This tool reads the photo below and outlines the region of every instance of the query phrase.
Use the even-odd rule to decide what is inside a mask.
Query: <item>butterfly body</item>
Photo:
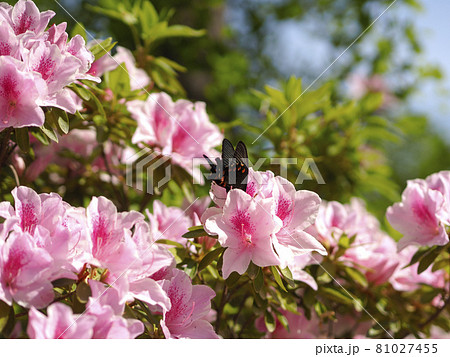
[[[225,188],[227,192],[233,188],[237,188],[246,191],[248,175],[248,155],[246,145],[241,141],[239,141],[235,150],[232,144],[228,139],[224,139],[222,145],[222,158],[216,158],[216,165],[205,155],[204,156],[211,167],[211,175],[208,177],[213,180],[218,185]]]

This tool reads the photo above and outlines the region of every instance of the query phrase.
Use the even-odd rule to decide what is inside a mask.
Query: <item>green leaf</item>
[[[89,101],[91,99],[92,93],[87,89],[81,86],[77,85],[73,85],[69,87],[79,96],[79,97],[85,101]]]
[[[74,36],[79,35],[87,42],[87,36],[86,31],[84,27],[81,23],[77,22],[76,22],[71,32],[71,37],[76,37]]]
[[[273,275],[275,279],[275,280],[282,290],[287,292],[287,291],[284,285],[280,275],[276,267],[274,266],[272,266],[270,267]]]
[[[106,118],[106,113],[103,107],[103,105],[97,97],[93,94],[92,93],[91,98],[94,102],[96,105],[97,109],[102,116]]]
[[[247,270],[247,273],[249,277],[253,280],[254,280],[258,273],[261,268],[257,266],[252,262],[251,261]]]
[[[253,282],[253,285],[255,292],[259,292],[262,288],[264,285],[264,275],[261,268],[259,267],[258,267],[259,269],[257,274]]]
[[[314,305],[314,310],[315,310],[317,315],[320,317],[323,313],[327,312],[327,308],[326,307],[322,302],[318,301],[316,301]]]
[[[113,93],[123,93],[125,95],[130,92],[131,88],[130,87],[130,79],[129,72],[127,68],[125,63],[120,63],[117,68],[112,71],[108,73],[107,80],[108,85],[110,89],[111,89]]]
[[[163,57],[157,57],[153,59],[152,63],[153,65],[155,64],[159,66],[159,67],[167,72],[173,73],[173,69],[174,70],[181,72],[185,72],[187,69],[183,66],[167,58]]]
[[[415,254],[414,254],[409,263],[405,268],[409,266],[413,265],[419,261],[429,250],[429,248],[425,247],[421,248],[419,248]]]
[[[52,127],[46,122],[40,129],[47,137],[56,142],[58,142],[58,138]]]
[[[203,229],[203,226],[201,225],[197,225],[199,226],[193,226],[189,228],[188,227],[188,231],[195,231],[201,229]]]
[[[118,20],[127,24],[126,20],[128,20],[128,17],[126,17],[120,12],[115,9],[110,9],[98,6],[94,6],[90,4],[86,3],[86,8],[93,12],[95,12],[109,17]]]
[[[353,299],[349,296],[334,288],[322,287],[319,289],[319,293],[334,301],[335,301],[348,305],[352,305],[353,303]]]
[[[37,139],[44,145],[49,145],[49,141],[47,136],[39,129],[35,131],[33,131],[31,132],[33,136]]]
[[[145,1],[140,9],[139,8],[138,16],[144,33],[146,33],[150,32],[152,27],[156,24],[158,23],[159,19],[158,13],[150,1]]]
[[[432,271],[434,272],[438,270],[445,269],[449,267],[449,263],[448,259],[441,259],[437,261],[433,264]]]
[[[95,59],[96,60],[97,60],[107,53],[112,50],[112,49],[116,44],[118,42],[112,42],[112,38],[111,37],[106,39],[101,42],[96,42],[96,43],[90,50],[93,55],[94,55]]]
[[[71,279],[67,278],[62,278],[52,281],[52,282],[53,287],[66,287],[71,286],[76,283],[76,280]]]
[[[193,230],[186,233],[182,235],[182,237],[187,238],[193,238],[206,237],[206,236],[217,239],[217,236],[210,236],[202,227],[201,229]]]
[[[168,38],[173,37],[198,37],[203,36],[206,32],[203,30],[196,30],[184,25],[175,25],[168,27],[166,22],[160,22],[151,28],[151,31],[144,34],[145,35],[145,39],[147,43],[154,42],[154,41]]]
[[[356,269],[349,267],[345,267],[344,269],[350,281],[355,282],[362,286],[362,287],[366,287],[368,286],[368,282],[366,276],[360,271]]]
[[[345,234],[343,234],[340,238],[338,242],[338,246],[343,248],[344,249],[348,249],[355,240],[356,236],[356,235],[349,237]]]
[[[30,147],[29,139],[28,128],[15,128],[15,131],[16,141],[20,149],[25,153],[29,151]]]
[[[429,250],[428,253],[423,256],[420,260],[419,265],[417,270],[418,274],[420,274],[426,270],[435,260],[439,255],[440,253],[444,248],[444,246],[436,246]]]
[[[288,320],[282,313],[275,309],[274,308],[274,312],[278,320],[285,329],[289,332],[290,330]]]
[[[296,285],[291,272],[288,266],[286,266],[286,267],[282,269],[280,267],[279,269],[282,275],[282,276],[291,287],[295,287]]]
[[[232,272],[229,277],[225,280],[227,286],[230,287],[231,287],[237,283],[241,276],[240,274],[236,272]]]
[[[64,134],[67,134],[69,131],[69,119],[66,112],[64,111],[62,111],[64,114],[58,117],[58,123],[59,127]]]
[[[155,242],[155,243],[164,244],[173,246],[184,249],[185,248],[181,243],[174,241],[166,239],[160,239]]]
[[[198,269],[198,267],[197,263],[193,260],[190,259],[187,263],[183,270],[184,270],[187,275],[192,279],[194,278],[197,273]]]
[[[217,258],[218,258],[220,254],[224,252],[225,248],[221,247],[218,248],[207,253],[203,258],[199,264],[198,269],[198,271],[202,271],[204,269],[209,265]]]
[[[0,300],[0,333],[3,333],[7,326],[11,324],[11,320],[14,320],[14,311],[13,307]]]
[[[264,319],[265,325],[268,331],[271,333],[274,331],[275,331],[276,325],[276,321],[272,313],[267,310],[264,313]]]

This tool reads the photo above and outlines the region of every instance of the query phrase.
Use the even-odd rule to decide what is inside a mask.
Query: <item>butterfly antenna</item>
[[[211,167],[212,168],[216,166],[210,159],[209,157],[204,154],[203,156],[208,162],[208,163]]]

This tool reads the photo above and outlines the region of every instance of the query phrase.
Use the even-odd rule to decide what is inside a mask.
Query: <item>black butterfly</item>
[[[239,141],[235,150],[232,144],[228,139],[224,139],[222,143],[222,159],[216,158],[217,165],[215,164],[205,155],[203,155],[208,162],[211,168],[211,175],[207,178],[211,179],[220,186],[226,188],[227,192],[233,188],[237,188],[246,191],[248,174],[248,155],[246,145],[241,141]]]

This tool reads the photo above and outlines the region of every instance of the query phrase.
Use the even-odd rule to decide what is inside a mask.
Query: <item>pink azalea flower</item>
[[[279,232],[275,234],[274,245],[284,267],[294,256],[317,251],[324,255],[327,254],[325,248],[320,244],[316,238],[304,231],[307,228],[315,222],[321,200],[318,195],[313,192],[304,190],[300,191],[296,191],[294,185],[282,177],[279,176],[273,179],[274,185],[273,197],[275,205],[275,214],[282,222],[282,227]]]
[[[22,63],[8,56],[0,56],[0,112],[3,113],[0,123],[0,130],[11,126],[17,128],[29,126],[42,126],[45,118],[44,113],[40,107],[36,104],[43,96],[46,90],[45,82],[34,73],[28,73],[23,71],[24,67]]]
[[[126,48],[117,45],[117,54],[113,56],[109,53],[106,54],[97,60],[93,62],[91,68],[89,69],[88,74],[100,77],[105,73],[114,70],[120,65],[124,67],[128,73],[130,78],[130,90],[139,90],[148,86],[151,82],[150,78],[145,70],[136,67],[136,61],[131,51]],[[88,49],[99,42],[95,40],[88,43]]]
[[[13,300],[22,306],[27,307],[35,306],[37,308],[42,308],[48,305],[54,298],[53,288],[50,277],[53,260],[49,254],[43,249],[38,247],[33,241],[31,236],[27,233],[11,232],[6,241],[0,239],[0,299],[11,305]]]
[[[89,233],[90,248],[92,256],[91,264],[104,268],[108,268],[113,275],[120,274],[130,267],[130,264],[138,261],[138,256],[135,244],[132,239],[131,228],[144,219],[144,216],[138,212],[133,211],[124,213],[118,213],[114,204],[109,200],[102,196],[100,197],[93,197],[87,209],[87,222]]]
[[[48,11],[40,13],[35,4],[31,1],[20,0],[14,7],[4,4],[0,8],[0,56],[9,58],[1,60],[9,63],[14,57],[18,61],[13,63],[17,70],[28,72],[24,78],[15,78],[11,75],[8,82],[1,79],[5,65],[0,62],[0,92],[4,98],[0,98],[0,106],[5,106],[3,112],[8,113],[3,119],[0,128],[7,126],[21,127],[26,126],[42,126],[44,118],[43,113],[39,106],[54,106],[74,114],[80,105],[74,97],[74,93],[65,86],[79,79],[87,79],[99,82],[99,78],[87,74],[94,59],[92,53],[86,49],[83,37],[77,35],[67,43],[68,36],[65,31],[66,27],[65,23],[54,25],[45,31],[50,18],[54,16],[54,12]],[[28,93],[27,98],[19,101],[21,93]],[[28,121],[20,122],[21,117],[29,117]],[[12,120],[14,110],[17,118]],[[3,86],[7,85],[11,88],[1,88],[3,82]],[[11,83],[15,83],[15,87],[11,87]]]
[[[113,70],[117,68],[118,64],[114,58],[108,53],[93,62],[88,72],[87,73],[93,76],[100,77],[105,73]],[[94,42],[89,42],[88,47],[90,47],[94,44],[96,44],[95,40]]]
[[[205,220],[205,228],[210,234],[217,235],[221,245],[228,248],[224,253],[223,270],[224,279],[228,277],[233,270],[240,274],[244,274],[251,260],[260,267],[279,265],[280,261],[274,250],[272,245],[273,235],[277,233],[282,226],[281,220],[277,217],[273,215],[273,201],[270,199],[261,200],[257,202],[249,195],[241,190],[237,189],[231,189],[227,196],[223,211]]]
[[[319,209],[315,224],[308,232],[317,237],[321,242],[334,248],[343,234],[345,233],[348,237],[357,236],[360,242],[372,242],[372,232],[379,230],[379,224],[375,217],[369,214],[366,210],[361,200],[353,198],[350,204],[344,205],[338,202],[334,201],[323,203]]]
[[[219,338],[212,326],[207,320],[208,315],[211,310],[211,299],[215,296],[215,292],[209,287],[204,285],[193,285],[187,274],[180,270],[174,269],[174,277],[170,280],[165,280],[162,284],[163,288],[167,293],[171,302],[171,309],[163,314],[163,318],[160,323],[163,331],[166,338]]]
[[[138,100],[128,102],[127,107],[133,118],[138,122],[138,127],[132,138],[133,143],[150,145],[154,147],[164,155],[170,155],[173,163],[182,167],[192,174],[193,170],[192,159],[202,155],[217,156],[217,152],[213,148],[219,145],[223,137],[218,128],[210,122],[205,109],[205,104],[201,102],[192,103],[185,100],[179,100],[175,102],[165,93],[154,93],[149,96],[145,102]]]
[[[28,336],[33,339],[87,339],[92,337],[95,318],[91,317],[86,317],[78,318],[79,315],[74,315],[70,307],[62,303],[54,303],[47,308],[47,316],[32,307],[29,312],[29,318],[27,330]]]
[[[78,59],[81,64],[78,70],[79,71],[79,75],[76,79],[83,79],[87,77],[83,75],[79,76],[88,72],[92,63],[93,63],[95,58],[93,54],[86,48],[86,44],[84,38],[80,35],[76,35],[71,39],[67,45],[67,52],[77,59]],[[88,77],[86,79],[92,79],[94,78]]]
[[[188,243],[186,239],[181,236],[185,234],[192,225],[191,219],[186,215],[182,209],[175,207],[168,207],[156,199],[153,204],[153,214],[146,210],[146,213],[149,218],[152,234],[155,240],[166,239],[184,244]]]
[[[27,66],[28,70],[41,74],[42,78],[46,81],[48,93],[46,97],[42,100],[42,105],[58,107],[69,112],[74,113],[77,108],[77,104],[73,95],[71,95],[72,91],[64,87],[78,79],[83,79],[85,71],[80,72],[81,65],[81,61],[76,57],[67,52],[61,52],[60,48],[55,44],[50,44],[46,41],[36,41],[29,50],[24,50],[22,56]]]
[[[381,231],[379,224],[375,217],[367,212],[362,202],[357,199],[352,199],[350,204],[343,205],[334,201],[322,204],[317,218],[314,227],[308,231],[334,250],[337,249],[337,244],[340,238],[344,235],[350,238],[354,237],[354,242],[339,259],[347,264],[363,271],[370,283],[377,285],[382,284],[388,281],[398,265],[398,260],[396,252],[396,245],[393,239]]]
[[[0,7],[0,17],[7,21],[14,31],[16,35],[20,35],[28,31],[30,31],[37,35],[41,35],[47,26],[50,19],[56,14],[50,10],[41,13],[32,0],[19,0],[13,7],[3,3]]]
[[[46,81],[48,89],[49,96],[54,95],[76,79],[76,75],[79,64],[79,60],[73,56],[68,56],[62,53],[58,46],[54,44],[50,46],[48,42],[40,41],[36,41],[32,47],[23,54],[24,60],[29,71],[34,71],[41,74],[42,78]]]
[[[3,212],[0,212],[0,216],[6,219],[2,226],[0,224],[0,236],[6,237],[9,231],[13,229],[17,231],[29,233],[36,244],[47,251],[52,257],[54,261],[52,269],[52,279],[58,279],[64,277],[70,278],[74,277],[74,272],[81,268],[76,262],[84,253],[77,250],[76,246],[85,239],[83,230],[85,219],[81,216],[68,204],[62,201],[61,197],[55,193],[38,195],[37,193],[28,187],[21,186],[15,188],[11,193],[14,198],[16,208],[12,208],[8,202],[5,206],[9,208]]]
[[[0,56],[10,56],[17,59],[20,59],[19,52],[19,41],[14,33],[10,27],[4,22],[0,20]]]
[[[113,285],[116,290],[118,290],[121,297],[121,302],[127,301],[130,302],[136,299],[143,301],[153,306],[159,306],[164,312],[170,308],[170,301],[167,295],[156,281],[166,277],[166,272],[176,266],[173,255],[164,247],[155,243],[150,231],[148,224],[144,222],[140,222],[135,227],[135,231],[132,237],[138,257],[124,272],[117,277],[117,274],[108,274],[105,281]]]
[[[450,333],[445,331],[439,327],[434,325],[435,326],[431,326],[430,333],[430,339],[450,339]]]
[[[316,339],[325,337],[324,330],[319,320],[314,313],[311,316],[311,320],[307,319],[303,311],[299,309],[297,314],[290,311],[281,311],[288,321],[289,331],[277,320],[275,331],[269,333],[266,328],[263,317],[257,319],[255,322],[256,328],[262,332],[267,332],[266,337],[273,339]]]
[[[120,64],[125,66],[130,78],[130,86],[131,90],[139,90],[149,85],[151,81],[149,76],[143,69],[136,67],[136,62],[134,57],[131,51],[124,47],[118,46],[117,49],[117,53],[114,57],[116,64]]]
[[[246,191],[249,195],[253,197],[257,200],[272,197],[272,195],[274,184],[274,176],[273,172],[269,171],[261,172],[263,171],[255,171],[250,166],[248,176],[248,181]],[[224,206],[227,197],[227,193],[225,188],[218,185],[213,181],[211,185],[210,196],[211,198],[216,205],[221,208]]]
[[[65,51],[67,46],[68,35],[66,32],[67,23],[65,22],[64,22],[57,25],[53,24],[48,30],[46,34],[46,40],[52,44],[54,44],[58,46],[58,47],[61,51]]]
[[[55,193],[38,195],[37,193],[28,187],[21,186],[14,189],[12,192],[15,202],[14,208],[7,202],[2,203],[4,210],[0,210],[0,216],[5,218],[5,222],[0,225],[0,238],[6,239],[7,234],[12,230],[20,232],[29,233],[35,244],[39,247],[44,249],[52,256],[53,260],[51,271],[51,278],[54,280],[64,277],[73,278],[75,273],[80,267],[75,261],[80,258],[83,253],[76,250],[76,246],[83,240],[84,234],[81,226],[84,225],[84,219],[77,214],[70,205],[62,201],[61,197]]]
[[[413,291],[419,288],[419,284],[426,284],[438,288],[445,288],[445,274],[444,270],[438,270],[434,272],[432,270],[432,266],[420,274],[417,273],[418,263],[408,266],[413,256],[417,251],[417,247],[412,246],[408,246],[398,253],[399,265],[390,279],[390,281],[395,290],[402,291]]]
[[[352,314],[343,314],[337,313],[333,328],[333,336],[336,338],[345,338],[362,339],[366,338],[367,332],[372,326],[373,322],[372,320],[368,321],[361,320],[361,315],[366,313],[353,312]]]
[[[172,138],[174,127],[174,120],[170,118],[169,113],[175,112],[174,104],[169,96],[165,93],[157,93],[148,98],[147,101],[131,101],[127,103],[127,107],[132,116],[138,123],[138,127],[132,139],[133,143],[144,142],[150,145],[160,147],[162,154],[169,155],[172,151]]]
[[[207,196],[198,199],[192,204],[185,200],[183,201],[182,208],[186,210],[186,214],[190,217],[194,226],[203,225],[204,221],[201,221],[201,218],[211,203],[211,199]],[[206,236],[204,237],[199,237],[198,242],[203,245],[204,249],[207,250],[211,249],[217,242],[216,239]]]
[[[442,208],[442,211],[440,215],[440,219],[447,224],[450,224],[450,171],[442,171],[431,175],[426,178],[425,181],[429,189],[435,190],[439,192],[443,195],[444,200],[444,204]]]
[[[256,171],[252,169],[254,168],[249,168],[248,181],[246,191],[249,195],[257,199],[260,199],[272,197],[275,183],[274,178],[274,173],[271,171]]]
[[[350,96],[354,98],[359,99],[363,97],[368,93],[382,93],[382,99],[381,108],[385,108],[390,106],[395,103],[397,99],[388,86],[384,78],[378,75],[376,75],[369,77],[365,77],[358,74],[355,74],[349,77],[349,92]]]
[[[357,241],[348,249],[340,260],[355,266],[358,269],[364,273],[368,281],[376,286],[387,282],[397,268],[399,263],[396,251],[396,243],[392,238],[380,232],[374,232],[374,238],[372,242],[368,243],[360,243]]]
[[[83,160],[89,160],[93,150],[98,146],[95,130],[87,129],[72,129],[68,134],[61,137],[58,143],[51,142],[49,145],[44,145],[36,140],[32,144],[36,158],[25,170],[24,177],[26,181],[33,181],[47,168],[49,164],[55,164],[60,167],[69,169],[67,173],[71,177],[77,177],[83,175],[86,171],[86,166]],[[116,167],[120,165],[127,153],[127,149],[123,149],[118,145],[107,141],[104,145],[104,151],[109,166],[113,174],[117,171]],[[100,156],[92,160],[91,165],[92,172],[106,171],[104,158]],[[64,155],[67,151],[78,156],[80,160],[69,158]],[[102,180],[107,181],[115,179],[106,175],[100,177]]]
[[[197,199],[194,203],[190,202],[185,199],[182,204],[181,209],[185,210],[185,214],[191,218],[192,221],[196,217],[200,218],[209,206],[211,202],[211,199],[207,196],[205,196],[205,197]]]
[[[411,244],[427,246],[438,245],[444,245],[449,242],[449,238],[446,232],[444,224],[450,222],[443,222],[442,218],[446,216],[444,205],[445,202],[442,193],[433,189],[429,189],[425,183],[416,181],[409,181],[405,190],[402,195],[402,202],[395,204],[388,208],[386,216],[389,222],[394,228],[403,234],[403,238],[399,241],[398,246],[399,250]]]
[[[144,332],[144,326],[141,321],[134,319],[127,319],[122,317],[125,306],[121,301],[118,291],[113,288],[108,288],[101,282],[90,280],[89,284],[91,288],[92,294],[87,304],[86,313],[79,320],[95,317],[95,322],[93,329],[93,339],[133,339]]]
[[[137,298],[152,305],[158,305],[166,310],[170,307],[170,303],[166,295],[155,281],[149,277],[163,268],[172,264],[174,258],[160,247],[153,246],[154,241],[147,223],[143,220],[144,216],[138,212],[134,211],[118,214],[116,208],[112,202],[103,197],[93,198],[87,209],[88,223],[92,255],[91,264],[108,269],[107,282],[115,286],[119,293],[121,302],[130,301]]]
[[[300,281],[305,283],[315,290],[319,289],[317,283],[313,277],[304,270],[305,267],[312,264],[320,264],[322,260],[321,256],[317,254],[311,255],[313,254],[304,254],[295,256],[288,262],[288,266],[292,274],[294,280]]]

